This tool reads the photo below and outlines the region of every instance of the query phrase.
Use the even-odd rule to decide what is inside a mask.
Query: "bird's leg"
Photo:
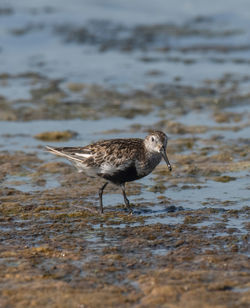
[[[100,213],[103,213],[103,205],[102,198],[103,192],[108,183],[107,181],[99,190],[99,197],[100,209]]]
[[[126,195],[125,188],[125,183],[121,184],[121,187],[122,191],[125,204],[125,206],[131,213],[131,209],[129,201]]]

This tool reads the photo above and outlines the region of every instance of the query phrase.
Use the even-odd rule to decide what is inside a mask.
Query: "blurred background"
[[[136,101],[136,99],[164,96],[160,91],[170,92],[176,90],[176,95],[183,96],[178,86],[204,87],[212,91],[228,91],[233,87],[243,95],[247,93],[249,87],[248,74],[250,61],[248,1],[200,1],[196,0],[180,1],[127,1],[77,1],[28,1],[2,0],[0,9],[1,37],[0,46],[1,96],[8,100],[8,104],[1,101],[1,120],[16,120],[20,121],[41,120],[57,120],[83,118],[103,118],[119,116],[129,118],[143,115],[148,116],[145,121],[150,124],[154,124],[153,114],[159,110],[154,100],[148,104]],[[165,101],[165,106],[171,114],[171,102]],[[95,123],[95,128],[105,125],[100,121]],[[209,118],[208,111],[204,110],[205,118]],[[192,113],[187,106],[185,112]],[[113,127],[118,128],[113,119]]]

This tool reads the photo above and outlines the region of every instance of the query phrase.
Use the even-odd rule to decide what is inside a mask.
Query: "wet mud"
[[[0,18],[14,18],[23,13],[27,20],[20,25],[6,23],[6,37],[12,42],[41,34],[56,41],[56,47],[62,54],[79,50],[87,56],[84,48],[91,49],[97,62],[111,54],[122,57],[109,63],[113,69],[114,62],[121,61],[122,76],[106,76],[103,71],[92,80],[92,69],[86,64],[87,78],[84,74],[73,79],[71,67],[79,67],[78,58],[73,56],[66,72],[57,67],[63,66],[58,53],[58,63],[38,55],[27,56],[27,68],[5,70],[3,65],[0,75],[0,307],[211,307],[249,307],[250,299],[250,222],[250,174],[250,132],[249,89],[250,75],[241,68],[250,64],[249,44],[243,39],[247,28],[220,21],[216,16],[197,16],[180,23],[128,24],[102,20],[67,21],[63,9],[47,6],[23,9],[3,5],[0,9]],[[127,193],[133,207],[133,213],[129,214],[123,207],[123,200],[119,187],[108,185],[104,195],[104,215],[98,212],[98,191],[102,181],[86,177],[63,159],[52,156],[44,150],[46,145],[59,146],[85,145],[99,139],[136,136],[142,138],[153,129],[162,130],[169,135],[168,155],[173,168],[171,174],[163,162],[145,179],[127,184]],[[127,65],[131,57],[139,73],[128,78],[122,67]],[[211,65],[217,73],[223,64],[227,68],[218,75],[208,70],[197,77],[195,67],[201,71]],[[0,54],[7,59],[6,53],[7,44],[0,47]],[[60,23],[55,23],[55,16],[65,17]],[[142,86],[138,81],[143,76]],[[50,73],[57,68],[57,74]]]

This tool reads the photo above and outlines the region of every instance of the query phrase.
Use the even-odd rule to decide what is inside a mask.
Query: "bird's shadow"
[[[144,215],[146,216],[163,214],[168,213],[173,213],[177,212],[182,211],[184,210],[182,206],[173,206],[175,205],[167,206],[163,206],[151,207],[149,206],[147,207],[139,205],[140,206],[132,207],[129,209],[126,208],[118,209],[129,214],[134,215]]]

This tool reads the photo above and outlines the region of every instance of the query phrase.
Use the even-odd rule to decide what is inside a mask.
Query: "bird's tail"
[[[64,152],[63,153],[63,148],[55,148],[48,146],[46,146],[46,150],[51,153],[58,156],[64,157],[72,161],[76,161],[82,163],[82,160],[72,156],[71,155]]]

